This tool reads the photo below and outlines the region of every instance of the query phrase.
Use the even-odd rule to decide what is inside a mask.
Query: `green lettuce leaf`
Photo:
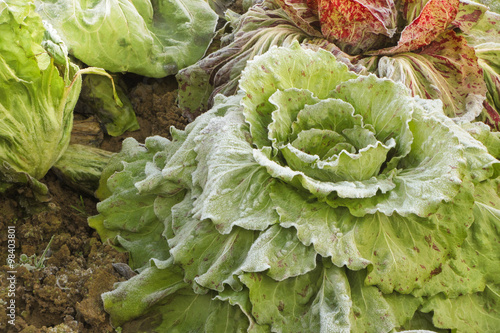
[[[146,146],[140,145],[134,138],[128,138],[124,141],[122,152],[114,156],[103,173],[103,177],[109,176],[105,182],[101,182],[101,188],[97,191],[101,198],[111,193],[107,198],[98,204],[98,209],[102,214],[89,218],[89,225],[97,230],[100,234],[102,239],[111,239],[118,250],[130,252],[130,266],[134,269],[144,268],[150,258],[164,260],[170,257],[168,245],[162,235],[165,227],[155,214],[155,210],[158,205],[172,207],[183,199],[183,192],[160,196],[155,194],[145,193],[141,194],[138,188],[134,185],[139,181],[145,179],[150,172],[147,168],[156,169],[153,163],[147,160],[169,145],[169,140],[157,137],[152,137],[147,139]],[[135,221],[142,221],[140,226],[135,225]]]
[[[204,0],[192,0],[186,1],[178,0],[164,1],[136,0],[132,1],[116,0],[102,0],[89,3],[79,0],[67,1],[63,0],[57,1],[36,0],[37,11],[43,18],[52,24],[68,47],[72,55],[90,66],[101,67],[111,72],[130,72],[151,77],[162,77],[174,74],[180,69],[193,64],[203,56],[212,39],[217,21],[217,15]]]
[[[35,11],[33,4],[22,1],[0,1],[0,151],[0,160],[3,168],[16,172],[23,173],[36,180],[42,178],[57,160],[61,157],[68,145],[73,122],[73,110],[79,95],[81,86],[81,77],[78,72],[79,68],[69,61],[64,47],[54,32],[45,28],[40,17]],[[4,189],[15,183],[14,176],[1,176],[2,181],[0,188]],[[41,44],[50,45],[50,53],[43,48]]]
[[[441,294],[434,297],[425,303],[421,311],[425,312],[434,311],[433,322],[436,327],[443,328],[450,328],[459,332],[496,332],[500,323],[500,310],[498,305],[500,300],[500,291],[498,285],[487,285],[484,292],[473,294],[460,296],[456,298],[447,298]]]
[[[117,326],[122,326],[123,332],[146,332],[157,331],[182,333],[183,332],[245,332],[248,325],[248,321],[243,312],[237,307],[213,298],[211,294],[203,295],[195,294],[183,281],[179,270],[172,266],[170,261],[152,261],[151,266],[144,270],[140,276],[136,276],[125,282],[120,283],[117,289],[112,292],[103,294],[103,301],[105,306],[113,315],[112,323]]]
[[[347,273],[336,266],[326,265],[309,273],[280,282],[275,281],[263,274],[257,274],[253,273],[242,275],[240,279],[248,287],[252,311],[258,323],[271,326],[272,332],[389,332],[401,326],[402,322],[411,318],[421,302],[420,299],[409,296],[391,294],[387,297],[374,287],[365,286],[363,282],[363,273]],[[405,305],[404,309],[400,307],[401,303]]]
[[[500,259],[500,251],[499,242],[488,242],[483,240],[490,238],[495,239],[500,239],[500,209],[500,203],[498,191],[498,179],[494,181],[486,181],[476,187],[475,196],[476,202],[474,208],[474,222],[467,232],[467,237],[458,249],[451,260],[440,265],[426,281],[422,289],[414,293],[418,295],[432,295],[441,292],[450,297],[455,297],[483,291],[487,283],[495,283],[496,277],[500,275],[500,270],[497,264]]]
[[[243,118],[240,112],[233,112],[223,118],[213,119],[196,139],[197,147],[195,148],[198,163],[207,167],[205,168],[198,168],[193,175],[194,184],[204,188],[204,192],[199,196],[194,204],[194,209],[199,219],[211,219],[219,231],[224,234],[229,233],[233,226],[238,226],[251,230],[263,230],[277,221],[277,217],[271,205],[270,199],[267,193],[267,188],[272,184],[273,180],[263,167],[258,164],[253,160],[252,147],[245,137],[245,133],[242,129]],[[235,210],[241,211],[238,215],[233,214]],[[232,117],[241,119],[235,122]]]

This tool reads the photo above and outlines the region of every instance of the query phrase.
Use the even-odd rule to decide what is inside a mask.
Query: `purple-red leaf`
[[[447,29],[454,20],[457,15],[459,4],[459,0],[430,0],[425,5],[416,19],[412,21],[409,25],[405,27],[398,42],[397,46],[383,49],[370,54],[386,55],[414,51],[428,45]]]
[[[323,36],[331,42],[335,42],[343,49],[351,53],[357,53],[371,49],[380,45],[395,33],[395,6],[393,0],[318,0],[318,10]]]

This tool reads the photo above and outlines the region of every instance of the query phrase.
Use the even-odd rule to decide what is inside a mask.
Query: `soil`
[[[103,244],[98,235],[87,223],[87,217],[97,215],[95,198],[78,192],[64,185],[51,170],[42,181],[49,187],[51,200],[40,204],[31,199],[24,199],[26,193],[10,192],[0,196],[0,257],[0,292],[0,332],[114,332],[101,301],[101,293],[112,290],[115,283],[126,279],[112,265],[127,262],[127,254],[119,252],[107,244]],[[153,135],[169,136],[170,125],[183,129],[188,122],[181,114],[176,105],[177,88],[175,78],[151,79],[127,75],[125,81],[128,87],[128,95],[134,107],[141,129],[118,137],[111,137],[105,134],[95,117],[75,115],[74,140],[115,152],[119,151],[124,138],[131,136],[143,143],[146,137]],[[15,275],[15,326],[8,324],[7,309],[8,303],[12,298],[9,294],[9,272],[13,270],[7,266],[8,226],[15,226]],[[22,253],[28,257],[24,264],[19,265]]]

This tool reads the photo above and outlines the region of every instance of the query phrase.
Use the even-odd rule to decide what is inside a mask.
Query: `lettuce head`
[[[329,52],[305,50],[296,42],[288,48],[278,46],[249,62],[243,72],[237,95],[216,98],[214,107],[182,131],[172,130],[173,141],[153,136],[142,145],[131,139],[125,140],[122,152],[114,156],[101,177],[99,214],[88,221],[107,240],[130,254],[130,265],[141,273],[120,285],[113,291],[103,294],[104,306],[115,326],[121,326],[124,332],[385,332],[450,329],[456,332],[494,332],[500,323],[499,237],[500,221],[498,138],[484,125],[462,127],[444,115],[442,101],[414,98],[404,85],[372,75],[364,76],[351,72]]]
[[[81,77],[77,73],[79,68],[69,61],[65,45],[52,28],[48,25],[43,26],[41,17],[35,12],[35,6],[25,1],[1,0],[0,5],[0,189],[4,189],[14,182],[42,178],[63,153],[69,143],[73,119],[73,109],[79,96],[81,85]]]
[[[103,68],[112,72],[130,72],[145,76],[158,78],[177,73],[178,70],[194,63],[203,56],[213,37],[218,17],[205,0],[100,0],[96,1],[74,0],[35,0],[37,10],[43,18],[51,23],[68,46],[71,54],[88,65]]]

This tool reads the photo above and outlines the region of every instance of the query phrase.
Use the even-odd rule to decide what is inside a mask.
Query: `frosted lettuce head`
[[[173,131],[173,142],[153,136],[143,145],[128,139],[121,151],[103,173],[101,192],[106,199],[97,206],[100,214],[89,221],[102,237],[112,239],[115,245],[130,252],[132,267],[142,272],[103,297],[105,309],[111,314],[112,322],[130,332],[171,331],[240,332],[387,332],[444,328],[465,332],[486,331],[498,323],[499,234],[500,228],[498,162],[487,150],[498,154],[497,139],[482,127],[467,129],[488,141],[486,147],[443,114],[441,102],[411,98],[407,89],[391,80],[353,74],[329,52],[304,50],[296,43],[289,48],[274,48],[248,64],[240,81],[240,93],[227,99],[219,95],[212,109],[195,120],[183,132]]]
[[[356,215],[379,212],[389,215],[395,212],[404,215],[412,214],[427,216],[435,211],[441,202],[450,202],[455,198],[463,181],[466,166],[463,148],[459,143],[460,139],[449,126],[451,122],[444,118],[441,102],[413,98],[405,87],[390,80],[377,78],[373,75],[360,76],[348,71],[346,66],[338,62],[328,52],[303,50],[296,43],[295,47],[275,49],[267,55],[254,61],[245,69],[240,85],[245,94],[242,102],[245,118],[249,125],[255,149],[253,153],[256,161],[267,169],[272,176],[330,202],[335,206],[345,205]],[[432,193],[422,195],[427,189],[433,187]]]

